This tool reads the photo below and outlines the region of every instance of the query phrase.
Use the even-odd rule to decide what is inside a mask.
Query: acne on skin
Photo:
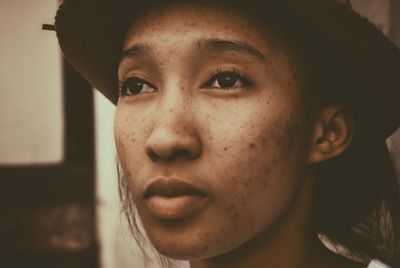
[[[118,75],[122,83],[133,77],[149,91],[137,94],[126,94],[120,97],[115,118],[115,137],[118,154],[136,206],[150,240],[159,251],[169,257],[190,260],[192,267],[318,267],[353,267],[324,250],[310,227],[310,214],[314,177],[312,166],[309,161],[314,132],[303,125],[307,120],[297,71],[289,56],[273,48],[262,30],[235,12],[228,13],[215,7],[172,6],[145,14],[132,25],[124,44],[124,57],[119,66]],[[159,177],[173,177],[188,183],[203,193],[202,199],[154,199],[155,210],[143,196],[149,181]],[[243,75],[251,83],[245,83],[238,78],[233,88],[217,88],[219,80],[208,82],[217,72]],[[160,206],[170,211],[157,213]]]

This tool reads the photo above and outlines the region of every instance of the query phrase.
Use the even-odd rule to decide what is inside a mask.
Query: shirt
[[[387,265],[376,259],[372,260],[369,264],[367,268],[389,268],[391,267]]]

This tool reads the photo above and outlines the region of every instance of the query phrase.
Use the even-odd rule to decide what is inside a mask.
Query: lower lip
[[[177,219],[186,217],[194,214],[200,210],[205,204],[206,196],[198,195],[186,195],[169,197],[165,196],[156,195],[150,197],[146,200],[146,204],[150,211],[155,217],[163,219]]]

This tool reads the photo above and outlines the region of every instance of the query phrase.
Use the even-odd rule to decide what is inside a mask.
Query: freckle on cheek
[[[250,149],[255,149],[256,148],[256,144],[254,143],[250,143],[249,146]]]
[[[206,246],[202,248],[202,250],[203,252],[208,250],[209,248],[209,246],[207,244]]]
[[[250,183],[251,180],[245,180],[244,182],[244,186],[246,186],[247,187]]]
[[[266,138],[262,138],[261,141],[261,142],[264,147],[267,143],[267,142]]]
[[[232,217],[232,220],[234,220],[238,218],[239,218],[239,213],[237,212],[235,212]]]
[[[127,178],[132,178],[132,176],[131,172],[127,171],[126,170],[125,175]]]
[[[123,150],[124,148],[124,143],[119,140],[121,139],[116,139],[116,143],[117,149]]]

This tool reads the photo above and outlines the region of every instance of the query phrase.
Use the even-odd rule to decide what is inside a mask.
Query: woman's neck
[[[301,183],[298,196],[280,219],[254,238],[234,250],[223,255],[203,260],[191,262],[191,268],[236,267],[282,267],[289,268],[312,267],[316,257],[323,250],[323,246],[320,242],[316,234],[312,231],[311,224],[311,212],[313,185],[313,179],[308,177]]]

